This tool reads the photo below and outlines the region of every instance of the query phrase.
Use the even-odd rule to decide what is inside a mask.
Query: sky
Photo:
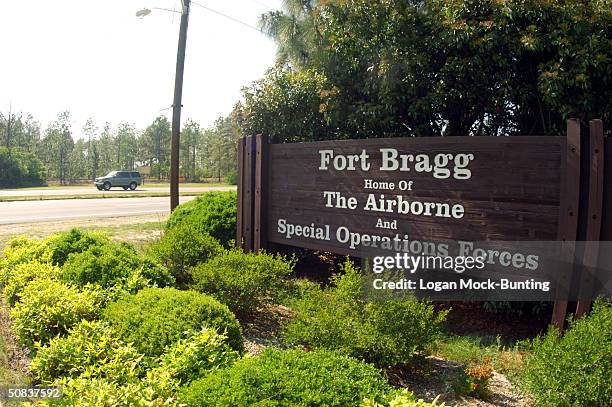
[[[70,110],[73,134],[77,138],[87,118],[93,117],[100,129],[107,120],[115,125],[121,122],[130,122],[143,129],[159,115],[171,116],[176,60],[180,14],[155,9],[155,7],[181,10],[181,0],[0,0],[0,111],[6,115],[9,109],[34,116],[44,128],[63,111]],[[228,114],[241,96],[241,88],[262,77],[274,62],[276,48],[273,41],[260,32],[193,4],[190,15],[184,80],[182,122],[191,117],[206,128],[220,116]],[[255,27],[261,14],[281,7],[281,0],[198,0],[197,2]],[[144,8],[150,8],[152,13],[143,18],[136,17],[135,12]]]

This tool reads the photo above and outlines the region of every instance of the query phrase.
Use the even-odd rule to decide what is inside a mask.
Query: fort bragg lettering
[[[380,148],[381,162],[379,171],[392,171],[424,173],[431,173],[435,179],[447,179],[451,177],[458,180],[465,180],[471,178],[471,170],[467,167],[474,158],[474,154],[463,153],[453,154],[449,153],[425,154],[399,154],[398,150],[393,148]],[[337,171],[353,171],[360,170],[366,172],[371,170],[370,155],[363,148],[360,154],[338,154],[332,149],[319,150],[320,160],[319,170],[324,171],[332,168]]]

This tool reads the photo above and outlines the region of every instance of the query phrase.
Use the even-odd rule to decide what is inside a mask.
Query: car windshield
[[[117,171],[112,171],[108,173],[105,177],[111,177],[116,175],[117,173]]]

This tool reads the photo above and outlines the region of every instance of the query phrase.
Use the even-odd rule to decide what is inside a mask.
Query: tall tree
[[[155,119],[152,124],[147,127],[141,138],[141,148],[143,161],[152,167],[152,176],[156,177],[159,179],[167,177],[169,173],[169,164],[171,131],[171,127],[170,123],[166,117],[160,116]]]
[[[99,165],[99,158],[97,142],[97,133],[98,129],[95,123],[93,118],[89,117],[83,127],[82,131],[86,140],[86,153],[87,161],[86,165],[88,177],[90,177],[93,181],[97,176]]]
[[[116,162],[118,166],[118,170],[122,169],[127,170],[134,170],[138,152],[138,148],[136,130],[134,125],[130,123],[121,123],[117,128],[114,140],[116,147]]]
[[[68,180],[72,182],[78,181],[83,179],[88,178],[87,169],[87,142],[82,139],[78,139],[74,144],[73,148],[68,157],[68,163],[69,167],[68,174]]]
[[[283,0],[283,10],[269,12],[261,15],[259,22],[260,28],[277,43],[277,66],[289,65],[293,67],[306,67],[311,60],[322,56],[323,46],[323,40],[318,26],[319,22],[315,14],[316,7],[319,1],[315,0]]]
[[[203,136],[199,124],[191,119],[188,119],[183,127],[181,134],[181,153],[180,157],[181,163],[181,171],[188,181],[194,181],[196,178],[196,166],[197,156],[196,158],[198,140]]]
[[[114,138],[112,132],[112,128],[110,123],[106,122],[100,135],[97,145],[98,146],[97,150],[99,157],[100,166],[99,169],[101,174],[105,174],[113,170],[116,170],[116,149],[114,143]]]
[[[43,148],[44,161],[49,171],[49,177],[57,179],[62,185],[67,181],[69,173],[69,157],[74,146],[74,142],[71,135],[70,116],[70,112],[66,111],[59,114],[57,119],[49,125],[45,132],[45,136],[42,142]]]

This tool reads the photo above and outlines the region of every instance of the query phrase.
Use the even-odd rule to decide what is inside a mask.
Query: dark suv
[[[143,183],[140,172],[122,171],[113,171],[102,177],[96,178],[94,183],[99,190],[109,190],[113,187],[121,187],[125,190],[129,189],[134,190]]]

